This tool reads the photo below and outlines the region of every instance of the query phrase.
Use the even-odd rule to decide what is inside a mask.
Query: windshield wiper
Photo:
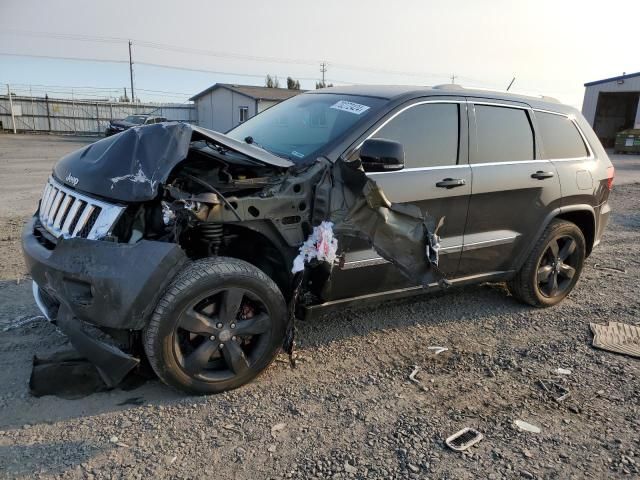
[[[254,140],[252,136],[248,136],[244,138],[244,140],[247,144],[252,145],[266,152],[279,157],[284,158],[291,161],[293,160],[289,155],[277,153],[268,149]]]

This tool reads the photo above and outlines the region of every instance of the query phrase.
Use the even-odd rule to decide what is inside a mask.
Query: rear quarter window
[[[588,156],[588,151],[580,134],[574,122],[567,116],[542,112],[535,113],[539,129],[546,158],[551,159],[560,159],[579,158]]]

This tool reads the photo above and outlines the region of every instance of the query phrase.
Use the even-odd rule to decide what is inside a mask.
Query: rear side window
[[[567,116],[540,112],[536,112],[536,116],[546,157],[550,159],[563,159],[584,157],[588,156],[588,152],[581,136],[574,123]]]
[[[405,153],[405,168],[412,168],[453,165],[457,164],[459,128],[459,105],[452,103],[428,103],[411,107],[399,114],[377,132],[373,138],[381,138],[396,141],[403,145]]]
[[[471,163],[506,162],[531,160],[535,158],[534,142],[533,133],[527,111],[523,109],[483,105],[475,105],[476,131],[476,148],[472,149],[471,156]]]

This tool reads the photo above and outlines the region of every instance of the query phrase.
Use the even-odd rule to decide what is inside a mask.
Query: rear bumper
[[[118,384],[131,369],[138,365],[139,360],[125,353],[108,341],[100,331],[92,331],[90,324],[104,331],[117,330],[139,330],[144,327],[161,294],[177,272],[187,261],[185,254],[176,244],[144,240],[132,245],[75,238],[62,240],[52,249],[45,247],[34,228],[37,221],[35,216],[25,227],[22,238],[22,245],[26,264],[34,282],[33,287],[34,299],[44,315],[66,334],[74,348],[95,365],[107,385],[112,387]]]

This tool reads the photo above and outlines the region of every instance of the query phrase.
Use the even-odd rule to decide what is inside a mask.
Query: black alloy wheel
[[[226,257],[214,257],[191,262],[178,274],[161,297],[143,334],[145,352],[153,369],[164,383],[186,392],[199,394],[218,393],[239,387],[251,381],[268,367],[282,346],[286,330],[287,310],[283,295],[274,281],[258,268],[242,260]]]
[[[272,325],[270,314],[267,308],[254,292],[238,287],[229,287],[210,292],[203,297],[194,299],[181,314],[174,331],[174,354],[182,369],[190,376],[207,381],[219,381],[228,380],[237,375],[244,375],[253,368],[256,361],[269,347],[269,335]]]
[[[564,295],[572,283],[572,280],[575,275],[578,262],[577,247],[577,241],[570,236],[562,235],[551,240],[547,246],[547,248],[540,259],[537,272],[538,288],[542,295],[551,298],[560,295]]]

